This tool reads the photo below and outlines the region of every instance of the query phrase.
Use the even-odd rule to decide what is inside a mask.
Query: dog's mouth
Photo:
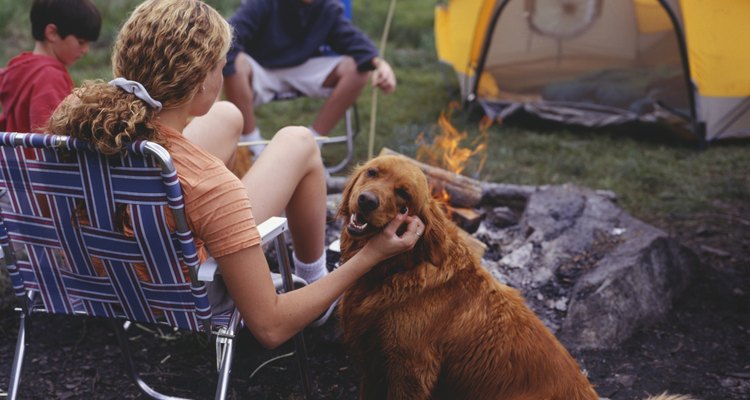
[[[348,232],[351,236],[360,238],[377,232],[383,229],[383,226],[377,226],[362,213],[355,211],[350,214],[349,222],[346,228]],[[407,225],[403,225],[395,232],[400,236],[405,230]],[[400,211],[403,214],[408,213],[408,208],[404,206]]]
[[[347,226],[347,230],[350,235],[357,237],[361,237],[366,235],[376,230],[367,220],[365,216],[357,212],[353,212],[350,216],[349,224]]]

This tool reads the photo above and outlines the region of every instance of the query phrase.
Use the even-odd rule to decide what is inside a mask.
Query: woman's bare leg
[[[207,114],[192,119],[184,129],[183,134],[189,141],[197,145],[207,151],[221,160],[229,167],[231,166],[243,124],[242,115],[237,107],[233,104],[227,101],[217,101],[211,108]]]
[[[326,192],[325,173],[319,149],[308,129],[303,127],[285,127],[275,134],[272,140],[242,180],[248,191],[255,219],[259,223],[271,217],[281,215],[285,210],[296,255],[300,261],[309,263],[319,259],[323,253],[325,242],[326,202]]]

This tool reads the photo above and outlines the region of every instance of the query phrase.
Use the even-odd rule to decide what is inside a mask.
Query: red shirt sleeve
[[[33,83],[33,87],[29,110],[29,120],[32,131],[37,131],[46,126],[48,120],[52,113],[62,101],[66,97],[73,91],[73,81],[67,73],[56,68],[44,68]]]

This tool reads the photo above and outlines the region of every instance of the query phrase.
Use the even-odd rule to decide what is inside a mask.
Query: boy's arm
[[[376,67],[372,77],[372,85],[379,88],[386,94],[391,93],[396,90],[396,77],[390,65],[384,59],[377,57],[372,60],[372,64]]]
[[[29,119],[32,132],[43,132],[49,118],[57,107],[72,91],[74,86],[71,78],[67,73],[56,69],[45,69],[48,70],[39,74],[40,80],[32,83],[33,87],[29,107]]]
[[[339,54],[351,56],[355,60],[358,70],[363,71],[371,71],[376,69],[377,65],[373,62],[379,53],[375,45],[370,38],[354,25],[343,13],[343,6],[336,9],[328,9],[327,12],[337,12],[336,20],[327,38],[327,43],[333,51]]]
[[[224,75],[232,75],[236,72],[235,67],[235,60],[238,54],[242,52],[246,52],[245,48],[252,40],[260,28],[263,21],[271,11],[266,1],[245,1],[229,20],[229,22],[233,29],[233,35],[231,47],[227,55],[227,62],[223,72]]]
[[[378,51],[373,42],[361,31],[352,24],[349,19],[344,16],[343,12],[339,12],[336,22],[328,38],[328,42],[330,46],[335,52],[353,57],[357,65],[358,70],[363,71],[374,71],[372,78],[372,84],[380,89],[385,93],[392,93],[396,88],[396,77],[389,63],[379,56]]]

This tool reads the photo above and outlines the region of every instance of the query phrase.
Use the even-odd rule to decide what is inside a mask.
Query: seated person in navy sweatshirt
[[[254,107],[274,100],[277,93],[298,92],[306,96],[327,98],[309,129],[314,135],[328,135],[356,99],[372,74],[372,85],[379,88],[386,94],[396,90],[396,78],[391,66],[379,56],[377,48],[367,36],[353,25],[345,15],[341,0],[246,0],[229,20],[234,29],[235,38],[224,71],[224,91],[226,98],[242,111],[244,122],[242,141],[263,140],[254,116]],[[252,151],[258,156],[263,146],[253,146]],[[323,47],[330,48],[336,55],[323,54]]]

